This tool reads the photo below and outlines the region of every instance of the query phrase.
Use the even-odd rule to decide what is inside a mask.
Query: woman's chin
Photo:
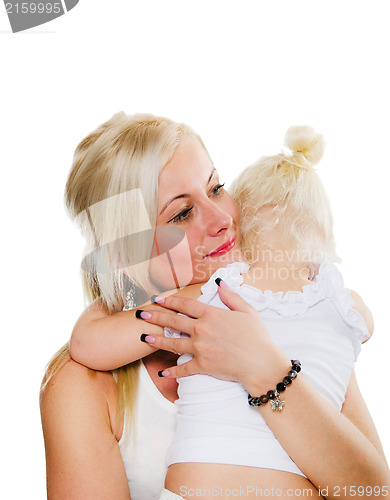
[[[243,260],[243,255],[240,249],[234,247],[230,251],[220,255],[212,255],[204,257],[204,262],[207,266],[212,267],[217,269],[222,267],[226,267],[229,264]]]
[[[243,260],[243,256],[240,250],[236,247],[223,254],[204,257],[196,263],[192,263],[187,259],[170,258],[166,254],[152,260],[149,268],[151,281],[156,289],[156,293],[162,293],[166,291],[182,288],[188,285],[207,282],[214,273],[219,269],[225,267],[231,263]]]

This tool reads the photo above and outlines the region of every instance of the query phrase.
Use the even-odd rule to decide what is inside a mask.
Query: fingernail
[[[165,299],[163,299],[165,298],[157,295],[152,295],[151,298],[151,302],[159,304],[163,304]]]
[[[155,338],[153,336],[146,334],[142,334],[140,337],[140,339],[141,341],[146,343],[153,344],[155,342]]]
[[[152,314],[146,311],[142,310],[137,310],[135,316],[136,314],[136,318],[141,319],[146,319],[144,320],[151,319],[152,315]]]
[[[158,376],[161,377],[166,377],[170,375],[170,374],[169,370],[162,370],[158,372]]]
[[[216,284],[220,287],[224,289],[229,287],[227,285],[220,277],[219,279],[219,277],[215,279]]]

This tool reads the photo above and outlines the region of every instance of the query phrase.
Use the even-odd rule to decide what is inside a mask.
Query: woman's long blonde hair
[[[72,219],[78,224],[85,239],[85,252],[81,270],[85,297],[89,303],[100,297],[110,314],[123,310],[126,294],[131,283],[136,292],[136,303],[140,304],[149,298],[151,284],[148,272],[148,263],[151,253],[156,219],[159,174],[172,157],[181,141],[186,138],[197,140],[204,146],[199,136],[185,124],[177,123],[168,119],[147,114],[127,115],[121,111],[87,136],[77,147],[65,191],[65,204]],[[134,404],[138,382],[138,361],[115,370],[118,392],[118,418],[122,418],[125,412],[130,418]],[[54,356],[47,367],[42,390],[69,356],[69,347],[67,343]],[[129,235],[138,235],[137,245],[129,246]]]
[[[317,263],[327,258],[339,260],[336,253],[331,209],[322,183],[313,166],[321,159],[324,149],[324,141],[322,135],[316,133],[313,128],[305,126],[289,127],[286,134],[285,143],[289,151],[273,156],[264,157],[245,169],[232,184],[229,191],[239,207],[242,239],[242,250],[249,264],[261,259],[261,252],[280,250],[288,252],[292,260],[301,264]]]

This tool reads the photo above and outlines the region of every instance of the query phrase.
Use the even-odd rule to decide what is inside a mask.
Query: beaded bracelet
[[[260,406],[267,403],[269,401],[271,402],[272,410],[282,410],[285,402],[280,400],[280,393],[284,391],[288,385],[289,386],[296,377],[301,370],[301,364],[299,360],[291,360],[292,368],[284,378],[282,382],[278,383],[275,391],[270,390],[266,394],[259,397],[253,397],[248,393],[248,401],[249,405],[254,406]]]

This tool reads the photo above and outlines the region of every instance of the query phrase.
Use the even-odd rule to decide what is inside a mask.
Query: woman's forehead
[[[181,144],[172,158],[163,169],[160,174],[159,181],[159,205],[161,202],[161,208],[171,201],[172,198],[180,196],[184,194],[190,194],[190,192],[202,187],[206,187],[212,178],[216,176],[216,170],[206,151],[198,141],[187,141]]]

